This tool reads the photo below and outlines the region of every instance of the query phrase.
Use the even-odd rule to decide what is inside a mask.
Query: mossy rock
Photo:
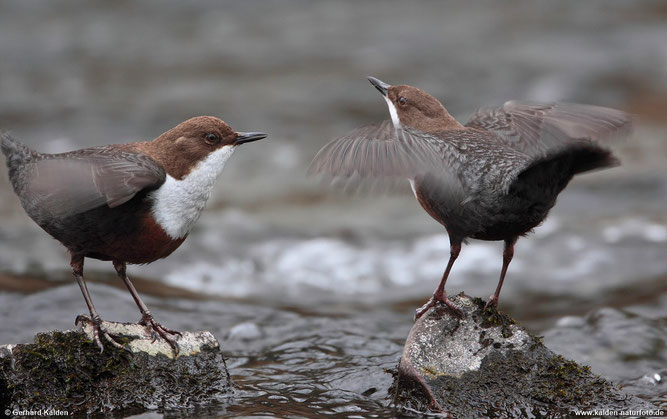
[[[565,359],[545,347],[539,337],[532,336],[512,319],[494,309],[484,310],[484,301],[459,294],[451,300],[466,314],[461,320],[444,306],[436,306],[419,319],[410,331],[392,388],[395,405],[425,412],[437,412],[459,417],[563,417],[576,410],[607,409],[627,410],[651,407],[648,403],[623,393],[613,384],[591,372],[590,368]]]
[[[104,322],[102,327],[113,332],[114,337],[130,351],[119,349],[107,343],[103,352],[92,342],[87,334],[81,331],[54,331],[35,335],[34,343],[0,346],[0,411],[29,408],[33,410],[57,409],[75,413],[107,412],[120,410],[136,412],[151,409],[191,408],[214,403],[228,403],[233,394],[230,378],[218,343],[210,332],[185,333],[177,339],[181,350],[176,358],[167,343],[147,335],[140,325]]]

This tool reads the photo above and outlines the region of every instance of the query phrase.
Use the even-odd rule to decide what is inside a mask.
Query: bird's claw
[[[92,325],[93,341],[98,347],[100,349],[100,353],[103,353],[104,349],[104,345],[102,344],[101,337],[102,337],[107,341],[117,348],[132,353],[129,349],[117,342],[110,334],[103,330],[101,326],[102,322],[101,318],[97,317],[89,317],[85,315],[81,314],[76,317],[75,321],[75,325],[79,326],[80,325],[83,327],[84,324],[88,323]]]
[[[416,310],[413,321],[416,321],[426,313],[429,309],[435,305],[435,301],[433,297],[431,297],[425,304],[418,309]]]
[[[465,317],[464,316],[463,312],[450,301],[445,294],[438,296],[435,293],[429,300],[428,302],[418,309],[417,309],[414,317],[414,321],[415,321],[424,315],[430,308],[434,307],[437,303],[441,303],[448,307],[456,315],[461,318]]]
[[[163,326],[155,321],[150,313],[145,313],[139,323],[149,329],[152,336],[152,342],[154,342],[157,338],[159,336],[167,342],[171,347],[174,352],[174,355],[178,355],[179,351],[178,345],[174,339],[168,336],[168,334],[182,336],[182,333],[174,330],[169,329]]]
[[[486,311],[491,308],[497,309],[498,302],[498,298],[494,295],[492,295],[487,303],[485,304],[484,311]]]

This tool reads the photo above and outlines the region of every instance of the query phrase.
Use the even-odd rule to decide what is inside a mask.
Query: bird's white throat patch
[[[415,180],[413,179],[408,179],[412,190],[415,197],[418,200],[415,183]]]
[[[222,171],[226,162],[234,152],[235,146],[223,146],[209,155],[195,166],[182,180],[178,180],[167,174],[165,183],[152,194],[153,202],[153,215],[156,221],[173,240],[185,237],[198,219],[209,198],[215,182]]]
[[[401,124],[395,107],[391,100],[385,96],[384,97],[384,98],[387,103],[393,124],[395,128],[400,128]]]

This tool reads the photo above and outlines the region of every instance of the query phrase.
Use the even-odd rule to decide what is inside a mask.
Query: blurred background
[[[329,412],[394,413],[386,407],[390,375],[383,370],[395,366],[412,321],[413,310],[427,300],[438,283],[449,255],[446,231],[423,211],[410,193],[387,196],[344,196],[304,176],[312,156],[330,139],[356,127],[388,118],[385,102],[365,78],[370,74],[392,84],[412,84],[434,95],[463,123],[479,106],[498,105],[509,99],[579,102],[624,109],[639,116],[634,135],[617,149],[624,166],[576,178],[560,197],[548,220],[528,238],[519,240],[500,301],[500,309],[517,318],[555,350],[616,381],[632,393],[661,406],[667,406],[667,112],[667,5],[660,1],[575,1],[421,2],[201,1],[88,2],[11,0],[0,3],[0,128],[41,152],[59,152],[96,145],[151,139],[187,118],[198,115],[218,115],[238,131],[265,131],[270,138],[241,148],[227,164],[207,208],[186,242],[168,259],[128,270],[158,320],[174,329],[209,329],[219,338],[244,397],[225,413],[301,414]],[[87,309],[70,275],[66,250],[37,227],[24,213],[2,169],[0,173],[0,344],[30,341],[37,331],[72,328],[74,317]],[[471,241],[455,265],[446,290],[487,298],[495,288],[502,261],[502,243]],[[86,261],[93,301],[105,320],[134,321],[140,316],[109,263]]]

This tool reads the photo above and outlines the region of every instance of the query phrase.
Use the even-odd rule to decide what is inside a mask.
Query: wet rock
[[[177,340],[180,350],[176,357],[168,344],[160,338],[153,340],[144,327],[134,324],[103,322],[102,328],[114,336],[127,350],[119,349],[107,342],[103,353],[92,343],[90,326],[78,331],[53,331],[36,335],[33,344],[0,345],[0,411],[19,409],[43,410],[52,409],[74,413],[106,412],[120,409],[134,411],[157,409],[191,408],[206,404],[229,403],[233,393],[230,378],[218,343],[210,332],[184,332]]]
[[[592,373],[589,368],[568,360],[546,348],[539,337],[532,336],[507,316],[492,309],[484,311],[484,301],[459,294],[451,300],[466,314],[461,320],[444,306],[437,306],[416,321],[408,336],[392,388],[395,405],[421,411],[441,412],[456,417],[469,417],[564,416],[576,410],[609,409],[624,410],[653,408],[647,402],[623,393],[615,386],[601,377]]]

